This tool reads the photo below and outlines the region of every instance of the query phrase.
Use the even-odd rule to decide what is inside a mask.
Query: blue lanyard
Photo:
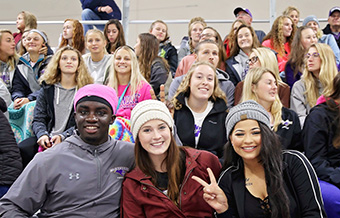
[[[124,96],[130,84],[130,81],[124,90],[122,94],[119,98],[116,110],[116,113],[118,111],[119,107]]]

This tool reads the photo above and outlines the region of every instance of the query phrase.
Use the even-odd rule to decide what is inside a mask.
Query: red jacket
[[[206,151],[198,150],[191,148],[185,148],[186,156],[186,169],[185,176],[182,183],[180,193],[180,202],[178,207],[164,194],[152,184],[151,177],[146,175],[137,167],[133,170],[125,175],[125,179],[123,183],[121,203],[121,217],[139,217],[178,217],[182,218],[191,217],[213,217],[214,210],[207,204],[203,198],[203,186],[191,178],[194,174],[204,180],[209,182],[209,176],[207,172],[207,167],[211,168],[216,178],[218,177],[221,169],[220,163],[217,157],[211,153]]]
[[[286,55],[282,56],[278,54],[277,55],[278,62],[279,68],[279,72],[281,72],[285,70],[285,67],[286,63],[288,60],[289,55],[291,51],[290,45],[289,45],[287,41],[284,45]],[[269,39],[264,41],[263,40],[262,45],[265,47],[267,47],[275,51],[271,43],[272,42],[271,39]]]

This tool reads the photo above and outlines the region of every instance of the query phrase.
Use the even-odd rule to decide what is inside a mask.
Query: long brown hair
[[[236,20],[232,23],[232,25],[229,33],[226,37],[224,41],[229,43],[228,45],[230,49],[231,50],[234,45],[234,39],[237,28],[235,30],[234,25],[237,23],[241,23],[241,25],[246,25],[246,23],[242,20],[238,19]],[[230,56],[226,57],[227,58],[231,57]]]
[[[72,21],[73,23],[73,30],[72,43],[72,47],[78,49],[82,54],[85,48],[85,43],[83,26],[82,25],[78,20],[74,19],[67,19],[63,22]],[[68,45],[68,40],[63,37],[62,38],[59,48],[61,48],[67,45]]]
[[[104,35],[107,42],[106,49],[109,54],[113,53],[119,47],[126,45],[126,41],[125,40],[123,27],[119,20],[117,19],[111,19],[105,24],[104,31]],[[108,28],[110,24],[114,24],[116,27],[118,31],[118,35],[115,42],[110,42],[110,41],[107,35],[108,35]]]
[[[183,161],[181,161],[180,148],[176,143],[174,137],[170,132],[171,138],[169,148],[168,148],[166,157],[163,161],[162,165],[165,164],[166,166],[168,177],[168,185],[167,189],[169,198],[177,205],[179,204],[180,185],[183,179],[182,177],[182,173],[184,170],[184,166],[182,165]],[[144,174],[151,176],[151,180],[154,185],[158,184],[157,183],[157,173],[147,151],[143,148],[141,144],[138,135],[135,144],[134,152],[135,154],[136,165]],[[169,128],[171,127],[166,126]]]
[[[252,48],[250,49],[256,48],[260,46],[260,43],[253,28],[250,26],[248,26],[243,24],[241,25],[240,25],[236,31],[234,36],[233,39],[233,47],[231,49],[230,53],[230,57],[228,58],[231,58],[239,53],[241,49],[238,43],[238,36],[237,38],[239,31],[243,28],[248,28],[252,36]],[[248,53],[247,55],[249,55]]]
[[[285,15],[280,15],[282,16],[277,17],[274,22],[270,31],[265,37],[263,40],[264,41],[268,39],[271,39],[271,45],[274,49],[281,56],[285,56],[285,49],[284,47],[285,41],[288,42],[289,47],[291,47],[292,43],[296,30],[296,26],[293,20],[289,17]],[[282,29],[284,21],[287,17],[292,23],[292,31],[290,36],[285,39]]]
[[[299,71],[302,73],[305,60],[305,56],[306,50],[303,46],[301,42],[302,31],[307,29],[311,29],[310,27],[306,26],[302,26],[298,28],[293,39],[292,44],[291,52],[289,56],[290,57],[289,62],[291,65],[293,69],[294,77],[295,78]]]
[[[169,67],[166,60],[165,59],[158,56],[159,44],[157,38],[153,35],[149,33],[142,33],[138,35],[140,42],[140,54],[138,54],[138,58],[140,70],[145,79],[149,82],[150,82],[151,72],[151,67],[155,59],[158,58],[162,59],[164,66],[168,69],[170,68]]]

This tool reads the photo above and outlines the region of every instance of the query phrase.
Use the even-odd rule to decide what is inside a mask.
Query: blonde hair
[[[258,58],[261,64],[261,67],[267,68],[273,72],[276,76],[277,81],[279,85],[285,84],[279,75],[278,61],[276,56],[274,52],[270,49],[266,47],[258,47],[260,48],[256,48],[252,49],[252,51]]]
[[[153,29],[155,25],[155,24],[159,23],[164,25],[166,28],[166,32],[164,40],[160,42],[163,42],[169,39],[170,37],[168,31],[168,27],[166,23],[164,21],[160,20],[157,20],[153,22],[150,27],[149,31],[151,32]]]
[[[319,96],[319,92],[318,81],[320,81],[323,88],[322,94],[325,96],[329,96],[332,92],[333,88],[333,81],[335,77],[338,73],[338,69],[337,68],[334,54],[331,48],[327,44],[321,43],[317,43],[310,46],[306,53],[308,53],[309,49],[313,47],[316,49],[319,54],[320,60],[321,62],[319,75],[319,79],[315,77],[312,72],[308,71],[307,65],[305,62],[305,67],[303,71],[302,78],[304,82],[306,89],[304,93],[306,96],[308,104],[312,107],[315,106],[317,100]]]
[[[15,69],[17,61],[18,61],[19,57],[17,53],[16,54],[16,50],[14,50],[14,54],[13,56],[9,56],[7,61],[7,65],[8,64],[10,68],[8,69],[11,71]],[[5,29],[1,29],[0,32],[0,46],[1,48],[1,44],[2,38],[4,33],[8,33],[13,36],[12,32],[9,30]]]
[[[202,25],[204,29],[207,25],[205,21],[202,17],[195,17],[191,19],[188,25],[188,30],[189,42],[190,52],[193,53],[195,48],[193,46],[191,38],[191,32],[193,28],[193,25],[198,23]]]
[[[117,48],[113,55],[114,60],[110,68],[109,76],[109,80],[107,86],[111,87],[116,90],[116,91],[118,95],[118,88],[119,84],[118,77],[117,73],[115,69],[115,59],[118,52],[118,51],[123,50],[127,51],[129,54],[131,59],[131,63],[130,84],[130,96],[134,96],[138,89],[142,86],[143,82],[147,83],[147,82],[140,72],[137,57],[134,51],[128,46],[123,46],[118,48]]]
[[[190,83],[192,76],[198,66],[204,65],[208,66],[213,70],[214,74],[214,89],[212,94],[209,100],[215,102],[218,98],[223,99],[226,103],[227,105],[227,100],[225,94],[220,88],[218,83],[219,81],[216,74],[216,69],[213,65],[208,62],[195,62],[190,68],[188,72],[181,83],[177,91],[172,100],[172,102],[176,110],[180,110],[182,108],[182,104],[178,101],[177,96],[183,93],[186,97],[190,97]]]
[[[106,45],[105,43],[107,43],[106,38],[104,34],[101,30],[95,29],[91,29],[89,30],[88,30],[85,36],[85,43],[87,43],[87,39],[89,35],[89,34],[94,33],[98,34],[102,40],[103,40],[105,45],[104,45],[103,49],[103,53],[106,54],[107,54]]]
[[[254,100],[258,102],[258,98],[257,94],[253,91],[253,86],[257,86],[262,77],[264,73],[269,73],[273,75],[275,79],[275,81],[278,85],[278,76],[273,72],[270,69],[262,67],[257,67],[250,70],[249,71],[246,76],[244,81],[243,90],[243,95],[241,99],[241,103],[242,102],[249,100]],[[270,113],[273,115],[274,119],[274,131],[277,131],[279,125],[281,124],[282,120],[282,107],[283,107],[280,99],[277,92],[276,96],[275,94],[275,99],[270,108]]]
[[[53,56],[51,60],[48,65],[46,70],[39,80],[41,81],[39,82],[45,81],[46,84],[52,85],[57,83],[61,81],[61,71],[59,65],[60,59],[62,55],[63,52],[69,50],[73,51],[77,53],[78,61],[78,67],[76,71],[76,75],[75,79],[77,86],[78,89],[88,84],[92,84],[93,83],[93,79],[89,73],[86,66],[81,54],[78,50],[74,48],[69,46],[65,46],[58,50]]]
[[[300,17],[300,11],[294,6],[289,6],[283,11],[282,15],[289,16],[289,15],[292,11],[296,11],[299,17]]]

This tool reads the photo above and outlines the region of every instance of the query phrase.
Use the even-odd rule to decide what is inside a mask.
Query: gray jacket
[[[301,126],[301,128],[303,128],[304,122],[311,109],[311,108],[308,102],[307,103],[307,98],[305,94],[306,90],[305,84],[303,79],[301,79],[294,83],[294,84],[291,91],[290,104],[290,108],[298,114]],[[323,88],[321,88],[321,84],[319,81],[319,94],[321,95]]]
[[[107,142],[97,146],[86,144],[79,136],[75,135],[70,137],[63,142],[43,152],[38,153],[15,182],[7,193],[0,201],[0,217],[27,217],[31,216],[40,209],[39,217],[86,217],[90,218],[97,217],[119,217],[120,213],[120,205],[121,187],[124,175],[128,171],[133,168],[134,160],[134,148],[133,144],[127,142],[117,141],[109,137]]]
[[[226,94],[227,100],[227,104],[228,108],[231,108],[234,104],[234,97],[235,87],[231,81],[229,79],[229,75],[225,72],[219,69],[217,69],[216,74],[219,81],[219,86],[224,93]],[[170,86],[168,96],[168,100],[171,100],[174,96],[176,94],[177,90],[185,76],[187,75],[185,73],[184,75],[174,78]]]

